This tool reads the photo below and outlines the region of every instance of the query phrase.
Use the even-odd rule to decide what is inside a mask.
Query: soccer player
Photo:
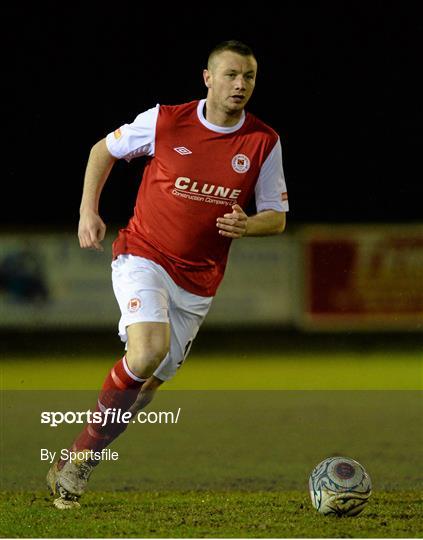
[[[121,229],[113,245],[112,277],[114,290],[121,312],[119,335],[125,345],[126,353],[111,370],[98,397],[97,412],[113,409],[134,414],[150,402],[157,388],[174,375],[185,359],[223,277],[231,241],[248,236],[265,236],[283,233],[288,202],[282,164],[281,142],[277,133],[253,115],[244,110],[254,90],[257,72],[257,61],[251,49],[239,41],[226,41],[211,50],[203,75],[207,93],[206,99],[175,106],[158,105],[138,115],[132,124],[124,124],[92,147],[86,169],[78,234],[81,248],[101,250],[106,227],[98,212],[100,194],[116,160],[147,156],[147,162],[137,197],[134,214],[126,228]],[[107,422],[103,425],[89,422],[70,448],[84,457],[74,460],[60,461],[51,467],[47,479],[52,494],[60,496],[54,501],[57,508],[77,506],[96,461],[89,456],[104,449],[125,429],[126,424]],[[254,194],[258,213],[248,217],[243,209]]]

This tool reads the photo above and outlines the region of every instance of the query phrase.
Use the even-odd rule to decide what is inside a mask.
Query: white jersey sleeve
[[[115,158],[130,161],[134,158],[140,156],[154,156],[155,146],[155,138],[157,119],[160,105],[156,105],[156,107],[150,109],[138,115],[131,124],[125,124],[106,136],[106,144],[109,151]]]
[[[257,212],[268,210],[273,210],[283,212],[287,212],[289,209],[287,191],[284,175],[282,161],[282,150],[279,137],[277,142],[265,161],[262,165],[255,189],[255,193]]]

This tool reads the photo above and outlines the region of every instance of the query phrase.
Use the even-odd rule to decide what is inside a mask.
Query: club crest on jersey
[[[246,155],[242,154],[238,154],[233,157],[232,162],[232,168],[238,173],[244,173],[248,171],[250,167],[250,161],[248,157]]]
[[[133,313],[140,309],[141,306],[141,302],[139,298],[132,298],[128,303],[127,308],[129,312]]]

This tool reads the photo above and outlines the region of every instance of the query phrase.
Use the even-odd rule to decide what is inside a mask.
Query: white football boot
[[[54,506],[60,509],[80,508],[78,500],[84,492],[90,476],[95,466],[88,458],[70,461],[66,462],[61,470],[58,469],[58,462],[54,463],[48,472],[47,477],[47,485],[52,495],[60,495],[54,502]]]

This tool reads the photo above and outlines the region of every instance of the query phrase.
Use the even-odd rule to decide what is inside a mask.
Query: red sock
[[[88,423],[80,434],[75,440],[71,448],[72,451],[78,451],[87,449],[98,452],[107,446],[120,434],[126,429],[127,424],[122,422],[115,422],[108,420],[103,427],[103,414],[106,409],[115,409],[125,413],[135,401],[142,385],[145,380],[135,376],[130,370],[127,364],[125,355],[121,360],[117,362],[108,375],[104,382],[100,393],[95,411],[101,413],[101,422],[94,422]],[[59,469],[63,467],[66,461],[62,460],[59,463]]]

